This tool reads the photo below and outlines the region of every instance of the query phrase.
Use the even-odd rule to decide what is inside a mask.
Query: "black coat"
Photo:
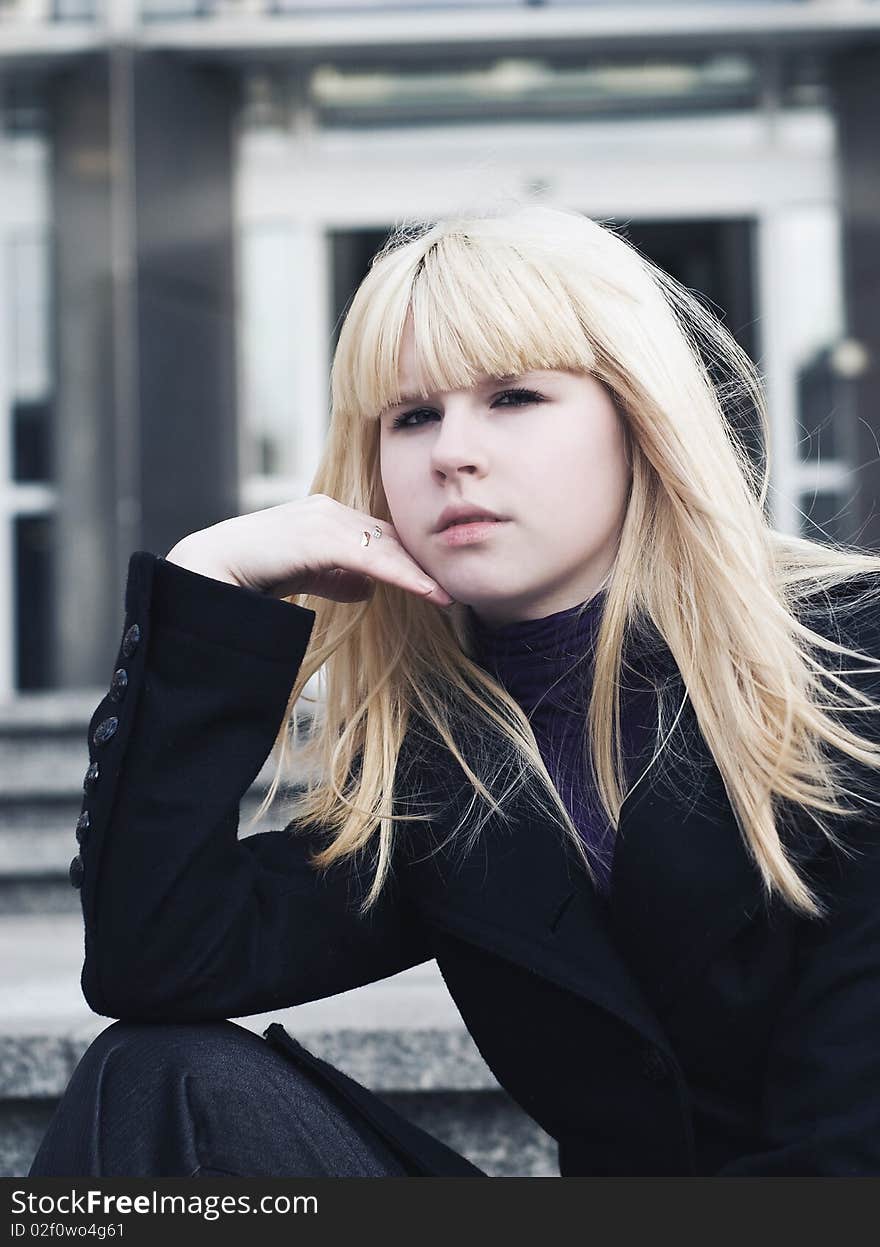
[[[90,767],[71,878],[81,890],[85,927],[84,996],[94,1012],[114,1018],[154,1021],[216,1020],[278,1010],[348,990],[435,958],[472,1038],[502,1086],[559,1144],[560,1175],[880,1175],[880,838],[873,818],[847,824],[848,842],[861,851],[847,859],[801,825],[796,839],[801,869],[832,907],[831,919],[820,923],[763,899],[760,877],[744,849],[721,778],[693,721],[681,738],[705,763],[699,792],[656,765],[624,803],[616,843],[609,904],[595,890],[564,836],[522,801],[508,824],[491,824],[463,863],[460,842],[431,855],[463,808],[455,798],[430,828],[400,823],[401,856],[377,910],[365,921],[354,910],[365,881],[349,863],[321,876],[306,863],[306,852],[327,837],[272,831],[237,839],[239,804],[269,754],[311,635],[314,611],[201,576],[142,551],[130,557],[123,636],[110,689],[89,726]],[[479,1174],[479,1170],[336,1069],[310,1054],[274,1022],[265,1038],[321,1075],[373,1122],[419,1175]],[[424,770],[430,785],[446,773],[440,752]],[[876,626],[858,640],[880,653]]]

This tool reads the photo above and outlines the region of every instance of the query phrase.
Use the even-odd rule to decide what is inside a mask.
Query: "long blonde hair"
[[[759,372],[725,328],[695,297],[610,228],[578,213],[534,205],[516,206],[397,228],[373,260],[345,315],[331,369],[331,426],[310,493],[322,493],[378,518],[390,518],[379,470],[379,412],[399,398],[398,359],[404,322],[412,311],[416,353],[425,390],[470,387],[481,375],[516,375],[532,369],[579,370],[605,384],[624,419],[632,475],[629,501],[596,641],[585,752],[607,820],[616,830],[625,788],[618,693],[625,642],[647,620],[671,653],[769,901],[774,892],[803,914],[822,915],[825,907],[797,872],[780,839],[776,818],[784,801],[810,817],[833,844],[843,847],[821,814],[852,817],[844,771],[829,749],[872,769],[880,767],[880,746],[846,726],[838,711],[880,708],[818,654],[866,656],[810,627],[803,606],[846,584],[847,618],[875,603],[879,586],[880,556],[836,542],[827,545],[775,531],[764,514],[769,477],[768,422]],[[380,581],[368,601],[343,604],[303,593],[286,599],[316,612],[310,645],[294,685],[276,745],[278,768],[255,819],[266,813],[283,781],[291,742],[311,776],[296,798],[292,834],[309,822],[329,832],[328,844],[310,859],[318,869],[370,849],[375,870],[360,912],[373,906],[392,868],[396,823],[432,817],[395,812],[401,750],[414,722],[431,727],[472,787],[470,806],[454,832],[462,831],[478,796],[490,817],[529,780],[538,777],[540,807],[563,828],[593,878],[590,854],[550,778],[526,715],[504,688],[472,659],[464,605],[444,612]],[[322,667],[325,691],[306,743],[301,745],[296,706],[308,681]],[[756,414],[767,450],[763,475],[740,439],[733,416],[742,409]],[[670,741],[658,687],[658,730],[653,765]],[[467,749],[456,736],[464,722],[474,727]],[[492,772],[483,777],[473,768],[488,758]],[[857,700],[855,705],[823,685],[832,684]],[[483,824],[472,823],[470,844]]]

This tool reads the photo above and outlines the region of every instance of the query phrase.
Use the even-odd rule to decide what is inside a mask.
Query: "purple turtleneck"
[[[583,610],[582,603],[541,618],[491,626],[482,621],[471,608],[468,612],[474,644],[474,661],[495,677],[518,703],[530,721],[544,761],[559,794],[591,851],[590,858],[601,892],[608,896],[614,840],[613,829],[603,815],[585,752],[586,712],[592,678],[594,646],[606,594],[603,588],[591,597]],[[626,742],[631,724],[622,705],[622,728]]]

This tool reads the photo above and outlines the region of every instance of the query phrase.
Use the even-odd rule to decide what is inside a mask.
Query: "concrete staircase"
[[[112,1021],[91,1012],[80,992],[83,945],[79,892],[67,881],[68,865],[77,848],[73,829],[81,807],[83,774],[88,764],[87,730],[89,719],[106,690],[102,688],[80,692],[26,695],[0,709],[0,1176],[25,1176],[50,1118],[85,1048]],[[558,1176],[556,1145],[498,1085],[464,1026],[434,961],[380,982],[326,1000],[234,1021],[260,1034],[271,1021],[279,1021],[311,1051],[338,1066],[493,1176]],[[267,765],[242,803],[242,826],[252,816],[271,774]],[[254,830],[280,825],[271,819]]]

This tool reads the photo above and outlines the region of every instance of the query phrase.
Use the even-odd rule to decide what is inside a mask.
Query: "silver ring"
[[[371,536],[370,532],[366,530],[363,530],[361,544],[364,548],[369,545]],[[376,526],[372,531],[372,535],[379,539],[382,535],[382,531],[380,527]]]

